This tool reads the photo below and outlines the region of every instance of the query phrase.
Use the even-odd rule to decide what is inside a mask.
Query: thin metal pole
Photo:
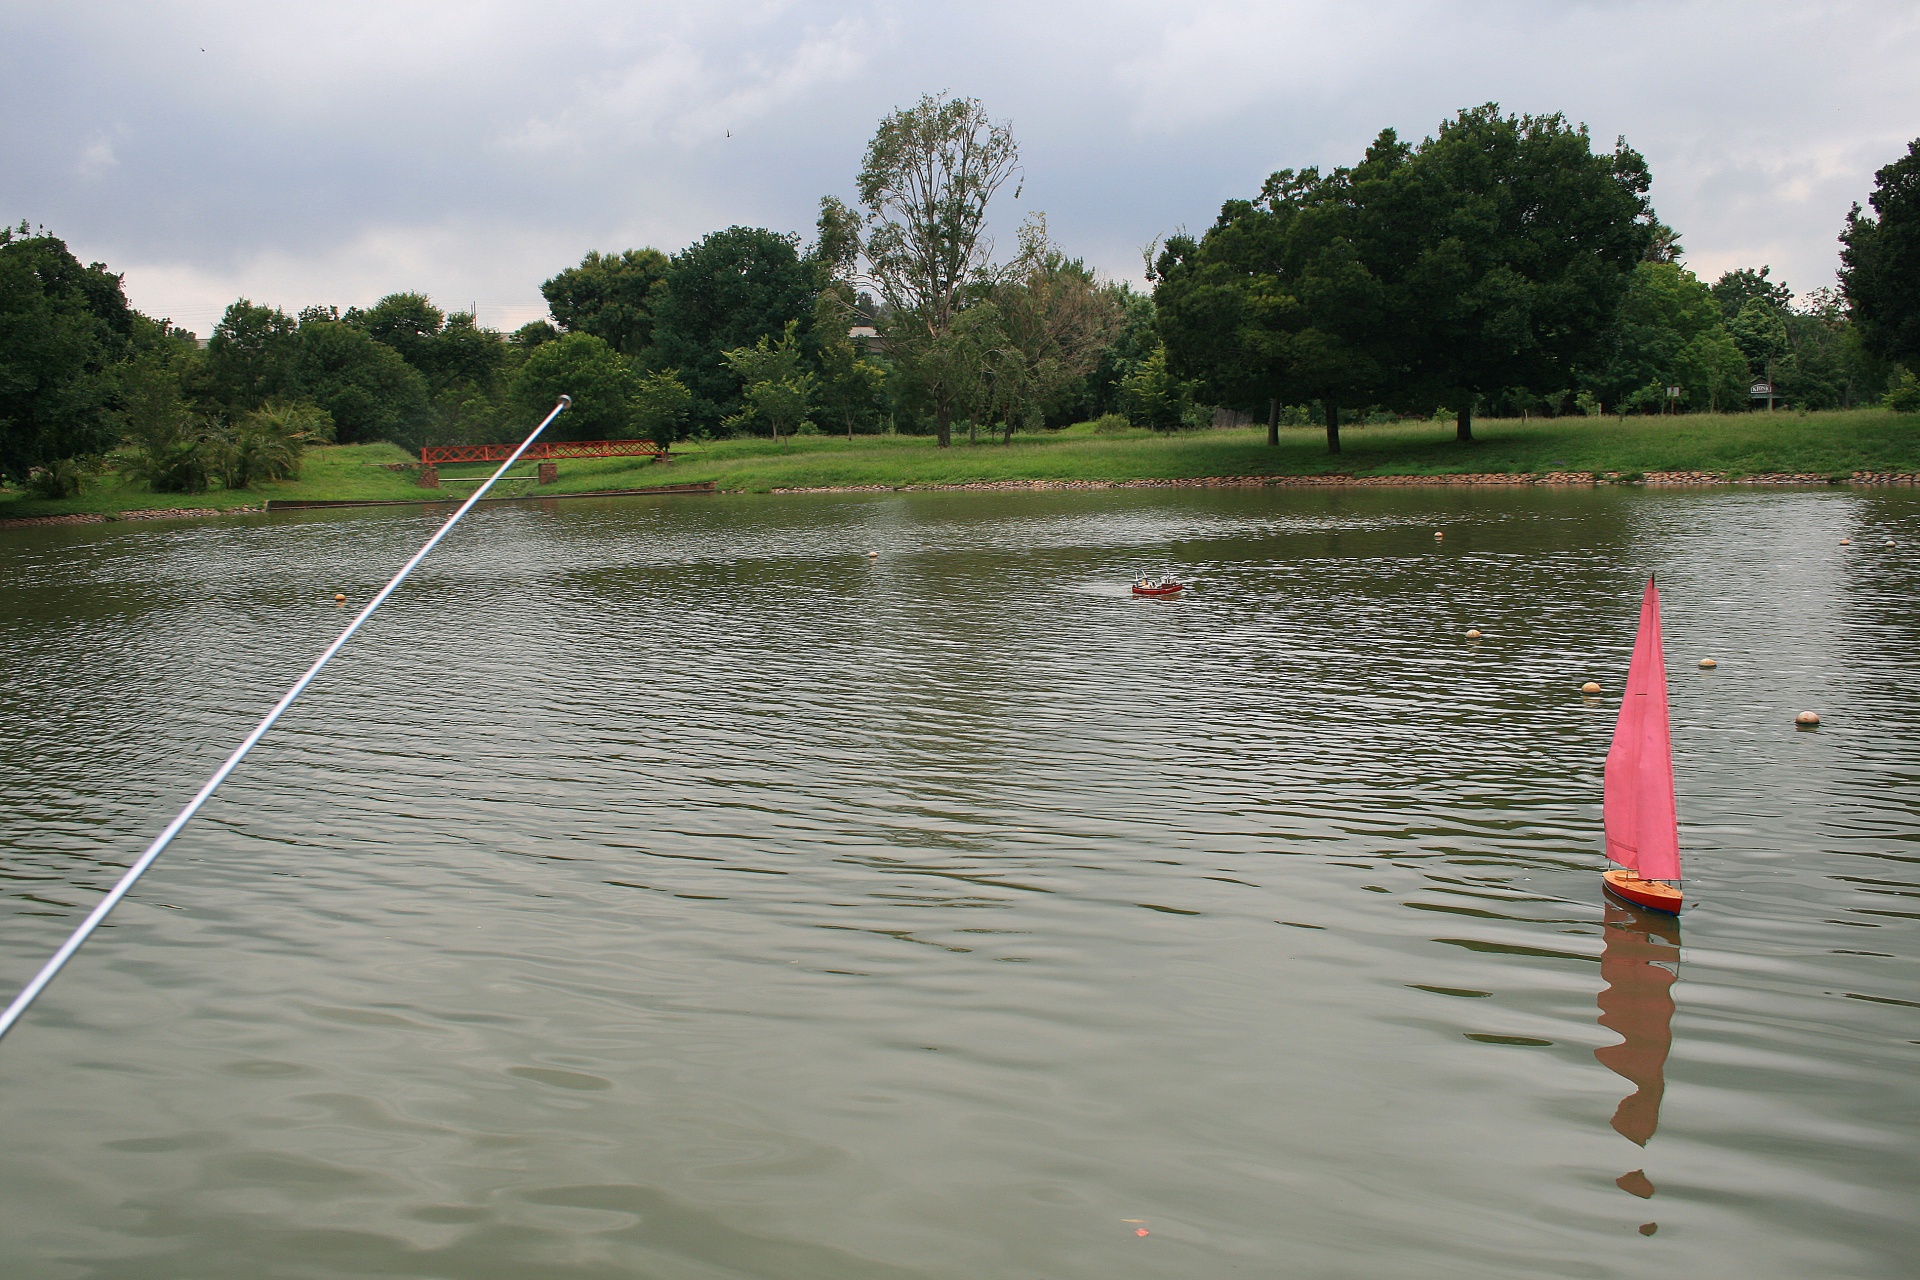
[[[64,943],[0,1015],[0,1037],[4,1036],[184,827],[320,671],[441,540],[572,401],[563,394],[549,414],[539,423],[504,463],[440,527],[338,635],[174,817]]]

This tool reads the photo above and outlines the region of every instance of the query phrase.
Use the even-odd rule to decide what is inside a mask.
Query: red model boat
[[[1603,872],[1604,888],[1631,903],[1677,915],[1684,897],[1675,883],[1681,878],[1668,704],[1657,589],[1651,577],[1643,594],[1642,611],[1624,695],[1605,768],[1603,811],[1607,857],[1620,868]]]
[[[1142,580],[1134,582],[1131,589],[1133,594],[1145,596],[1168,596],[1176,594],[1184,590],[1187,584],[1173,580]]]

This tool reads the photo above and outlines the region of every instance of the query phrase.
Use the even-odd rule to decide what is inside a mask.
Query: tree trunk
[[[943,395],[936,400],[936,434],[938,447],[946,448],[951,446],[951,419],[952,407],[950,398]]]
[[[847,436],[849,443],[853,443],[854,435],[852,418],[852,414],[849,409],[845,414],[845,419],[847,430]]]
[[[1339,431],[1339,409],[1336,401],[1328,397],[1324,402],[1328,449],[1329,454],[1338,454],[1342,453]]]
[[[1475,441],[1472,432],[1472,421],[1473,399],[1469,398],[1456,411],[1456,438],[1459,443],[1471,443]]]
[[[1271,447],[1278,447],[1279,443],[1278,412],[1277,398],[1270,398],[1269,407],[1269,415],[1267,444]]]

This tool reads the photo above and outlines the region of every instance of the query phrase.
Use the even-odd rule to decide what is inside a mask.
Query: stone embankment
[[[132,521],[206,517],[263,511],[264,506],[243,506],[230,508],[136,509],[110,513],[78,513],[32,517],[0,519],[0,527],[20,527],[92,524],[116,521]]]

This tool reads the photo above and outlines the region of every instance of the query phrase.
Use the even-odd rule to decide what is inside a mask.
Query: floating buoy
[[[1466,633],[1466,638],[1477,640],[1482,638],[1482,633],[1477,629],[1469,629]]]
[[[1851,545],[1850,539],[1844,538],[1840,540],[1839,545],[1846,546]]]
[[[1895,546],[1895,542],[1892,540],[1887,540],[1884,545],[1890,548]]]
[[[871,550],[866,554],[870,558],[878,558],[880,553],[876,550]]]
[[[337,604],[343,604],[347,598],[343,593],[336,593],[333,597],[334,602]]]
[[[1443,540],[1445,534],[1441,531],[1436,531],[1434,535],[1436,540]]]
[[[1819,715],[1811,710],[1799,712],[1795,719],[1796,724],[1803,727],[1812,727],[1817,726],[1821,723]]]
[[[1717,667],[1717,661],[1711,658],[1704,658],[1699,661],[1698,666],[1703,669],[1712,669]]]
[[[1584,694],[1598,694],[1602,692],[1602,688],[1597,682],[1589,681],[1582,685],[1580,691]]]

